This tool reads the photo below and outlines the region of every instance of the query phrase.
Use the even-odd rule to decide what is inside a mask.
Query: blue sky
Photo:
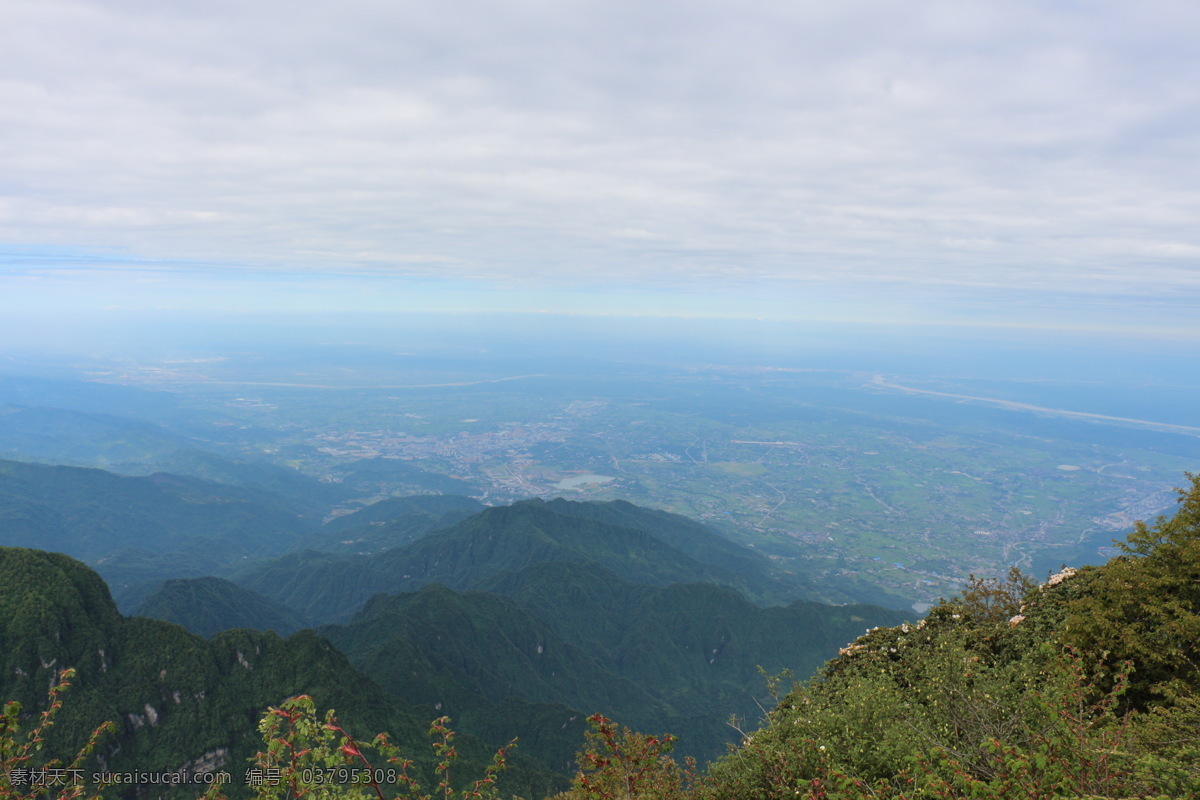
[[[589,314],[651,314],[1146,329],[1175,336],[1200,336],[1200,10],[1195,2],[624,2],[206,2],[0,0],[0,312],[48,320],[159,309],[261,311],[518,310]]]

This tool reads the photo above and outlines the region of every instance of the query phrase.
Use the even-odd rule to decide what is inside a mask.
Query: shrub
[[[22,736],[21,727],[21,705],[15,701],[6,703],[0,716],[0,796],[5,800],[33,800],[37,798],[57,798],[61,800],[98,800],[103,787],[91,785],[84,768],[103,734],[112,731],[115,726],[109,721],[95,729],[70,763],[65,765],[56,757],[39,763],[38,758],[45,744],[45,738],[62,706],[61,695],[66,692],[75,673],[71,668],[58,673],[57,679],[48,692],[48,707],[41,713],[36,725]]]
[[[584,750],[577,755],[579,770],[571,789],[556,796],[555,800],[682,800],[689,796],[688,785],[694,780],[694,763],[689,760],[685,770],[669,756],[676,739],[672,735],[654,736],[634,732],[599,714],[587,718],[592,730],[588,733]]]
[[[413,761],[404,757],[384,732],[378,735],[365,747],[341,727],[332,709],[321,721],[309,696],[297,696],[268,711],[259,726],[266,748],[258,753],[247,776],[255,787],[257,800],[307,799],[312,800],[385,800],[392,797],[407,800],[489,800],[496,798],[496,777],[506,766],[506,756],[516,741],[498,750],[483,776],[464,789],[455,791],[451,782],[451,768],[458,756],[448,718],[442,717],[433,722],[429,732],[437,759],[435,770],[435,794],[424,792],[420,782],[413,774]],[[368,756],[376,754],[374,763]]]

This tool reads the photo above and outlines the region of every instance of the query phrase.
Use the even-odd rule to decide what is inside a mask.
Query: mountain
[[[102,740],[95,758],[107,770],[156,772],[198,768],[200,764],[233,772],[232,795],[240,796],[245,759],[262,746],[255,727],[266,710],[297,694],[311,694],[322,707],[336,708],[345,727],[367,741],[372,733],[386,729],[430,778],[431,758],[426,735],[428,712],[415,713],[358,671],[329,642],[306,630],[284,639],[275,634],[241,630],[226,631],[206,640],[162,620],[120,617],[101,578],[83,564],[59,553],[0,547],[0,697],[21,702],[27,716],[44,705],[46,688],[61,668],[72,667],[78,671],[59,720],[46,742],[50,753],[73,753],[101,721],[117,721],[117,731]],[[550,774],[527,758],[516,758],[510,780],[511,791],[545,790],[556,783]],[[476,770],[487,757],[485,748],[474,738],[459,739],[465,765]]]
[[[561,635],[609,663],[615,671],[664,697],[670,696],[684,715],[702,715],[716,708],[731,709],[720,717],[723,722],[732,713],[748,714],[756,705],[749,689],[761,686],[760,667],[771,675],[787,669],[800,676],[809,675],[865,627],[898,624],[908,617],[904,613],[869,605],[833,606],[800,600],[786,606],[759,607],[734,590],[712,583],[685,583],[661,587],[635,584],[595,566],[567,563],[543,563],[518,572],[497,575],[477,588],[506,595],[517,605],[550,624]]]
[[[187,432],[176,431],[150,422],[111,414],[41,406],[27,407],[11,405],[0,406],[0,456],[20,461],[99,468],[126,476],[146,476],[164,472],[243,488],[269,495],[274,502],[284,502],[293,511],[319,519],[335,506],[361,494],[339,483],[323,482],[295,470],[244,457],[215,452],[207,448],[228,449]]]
[[[720,568],[740,577],[738,589],[749,596],[768,597],[774,594],[795,596],[797,590],[787,577],[776,574],[769,560],[752,550],[723,537],[707,526],[683,516],[636,505],[622,500],[582,503],[556,498],[546,502],[547,509],[558,514],[644,532],[702,563]]]
[[[373,594],[395,591],[399,583],[396,576],[374,567],[371,559],[365,556],[353,556],[307,550],[302,552],[250,563],[228,574],[229,579],[241,586],[288,607],[315,624],[345,621],[351,618]]]
[[[757,717],[764,682],[760,670],[808,675],[865,627],[899,623],[906,615],[875,606],[833,606],[797,601],[787,606],[761,608],[734,587],[759,586],[758,598],[796,590],[773,571],[769,561],[689,520],[629,504],[531,500],[483,510],[448,528],[426,533],[408,544],[366,557],[309,551],[248,565],[233,575],[238,584],[293,608],[313,619],[340,622],[320,629],[355,665],[405,701],[444,709],[460,719],[483,720],[498,703],[509,703],[510,731],[525,738],[536,734],[543,706],[572,708],[578,720],[597,711],[633,724],[672,728],[683,737],[682,750],[706,760],[717,756],[732,737],[729,716]],[[450,499],[413,498],[385,501],[325,525],[319,534],[339,536],[411,524],[415,506],[438,511]],[[537,754],[555,764],[562,753],[547,751]]]
[[[222,631],[237,628],[265,631],[272,630],[284,637],[307,626],[305,621],[291,609],[226,580],[213,577],[167,580],[137,608],[135,616],[148,617],[176,623],[201,636],[210,637]]]
[[[107,467],[124,462],[154,460],[193,445],[187,438],[151,423],[110,414],[100,414],[68,409],[5,405],[0,407],[0,454],[22,460],[96,467]]]
[[[670,709],[642,687],[611,671],[590,653],[562,639],[551,627],[501,596],[475,592],[458,593],[434,583],[410,594],[374,596],[348,626],[324,626],[317,631],[346,653],[357,667],[407,703],[435,708],[463,722],[464,728],[482,736],[478,723],[494,729],[499,716],[507,723],[491,743],[500,744],[516,735],[525,743],[525,751],[558,768],[568,772],[581,740],[587,714],[597,710],[647,722],[670,717]],[[547,717],[553,720],[554,736],[547,736]]]
[[[433,531],[448,528],[485,508],[481,503],[470,498],[454,495],[417,495],[381,500],[352,513],[336,517],[317,530],[299,539],[295,546],[297,550],[307,549],[332,552],[369,554],[407,544]]]
[[[254,727],[264,708],[296,693],[309,692],[338,707],[345,717],[370,725],[390,725],[398,735],[419,739],[421,725],[354,670],[332,646],[308,632],[284,640],[276,635],[233,630],[207,641],[176,625],[149,619],[120,617],[100,576],[79,562],[60,554],[0,547],[0,693],[30,709],[41,707],[47,686],[57,671],[70,666],[78,671],[66,718],[54,728],[53,748],[75,742],[105,719],[119,721],[119,731],[99,752],[113,769],[171,770],[204,757],[236,767],[255,745]]]
[[[413,591],[433,582],[461,591],[499,574],[546,562],[592,563],[633,582],[655,584],[713,581],[736,588],[759,600],[799,593],[785,578],[774,573],[768,560],[684,518],[620,502],[594,503],[535,499],[483,510],[447,528],[424,532],[471,508],[465,499],[410,498],[386,501],[331,523],[302,541],[326,542],[344,537],[348,547],[360,540],[363,547],[387,538],[415,537],[409,543],[363,557],[305,552],[246,565],[228,573],[230,580],[290,607],[316,623],[346,621],[373,593]],[[421,508],[453,507],[435,520],[430,511],[415,512]],[[360,515],[367,525],[353,524]]]
[[[632,726],[671,730],[680,736],[680,751],[707,761],[720,754],[735,732],[726,724],[731,716],[756,718],[764,690],[760,666],[772,674],[787,670],[806,677],[866,627],[901,622],[900,613],[872,606],[836,607],[800,602],[787,607],[760,608],[727,587],[702,583],[655,586],[629,582],[592,563],[546,562],[516,573],[501,573],[483,584],[511,595],[479,591],[455,592],[435,583],[413,593],[373,597],[348,625],[323,627],[318,631],[337,645],[359,669],[408,702],[442,706],[455,717],[475,719],[498,701],[512,702],[513,729],[524,738],[534,726],[525,720],[529,703],[561,703],[588,714],[599,712]]]
[[[323,518],[334,507],[359,496],[338,483],[324,482],[295,470],[261,461],[208,452],[193,446],[175,450],[152,459],[129,463],[115,463],[107,468],[121,474],[139,476],[166,473],[192,477],[257,493],[264,501],[282,504],[295,513],[315,523]]]
[[[607,504],[535,499],[486,510],[449,529],[433,533],[405,547],[389,550],[371,559],[373,568],[399,576],[398,588],[409,589],[433,582],[462,590],[504,571],[516,571],[538,563],[559,561],[597,564],[633,582],[661,585],[680,582],[711,581],[761,594],[761,588],[753,586],[754,578],[770,581],[769,562],[697,525],[687,545],[689,553],[671,543],[683,539],[675,527],[662,524],[662,517],[671,517],[623,503],[616,514],[605,513]],[[728,548],[738,556],[726,558]],[[639,511],[647,511],[645,518],[638,518]]]
[[[247,558],[286,551],[298,533],[315,528],[316,522],[293,513],[275,497],[256,490],[234,487],[182,476],[159,474],[146,477],[126,477],[95,469],[0,461],[0,545],[40,548],[63,552],[96,565],[119,590],[145,580],[194,576]],[[140,569],[136,563],[145,557],[153,562],[150,568]]]

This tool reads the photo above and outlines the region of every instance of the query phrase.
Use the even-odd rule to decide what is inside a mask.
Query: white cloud
[[[0,49],[0,239],[11,244],[80,247],[141,257],[320,273],[350,271],[581,285],[592,282],[701,288],[747,283],[788,291],[799,283],[977,287],[1085,293],[1195,292],[1200,248],[1200,91],[1197,87],[1200,8],[1193,3],[941,2],[920,3],[536,2],[161,3],[2,0],[6,22]]]

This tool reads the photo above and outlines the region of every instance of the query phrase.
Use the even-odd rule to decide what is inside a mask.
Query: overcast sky
[[[1010,324],[1146,325],[1200,331],[1200,2],[969,2],[706,2],[702,0],[463,2],[209,0],[205,2],[0,0],[0,309],[182,308],[527,310],[998,322]]]

